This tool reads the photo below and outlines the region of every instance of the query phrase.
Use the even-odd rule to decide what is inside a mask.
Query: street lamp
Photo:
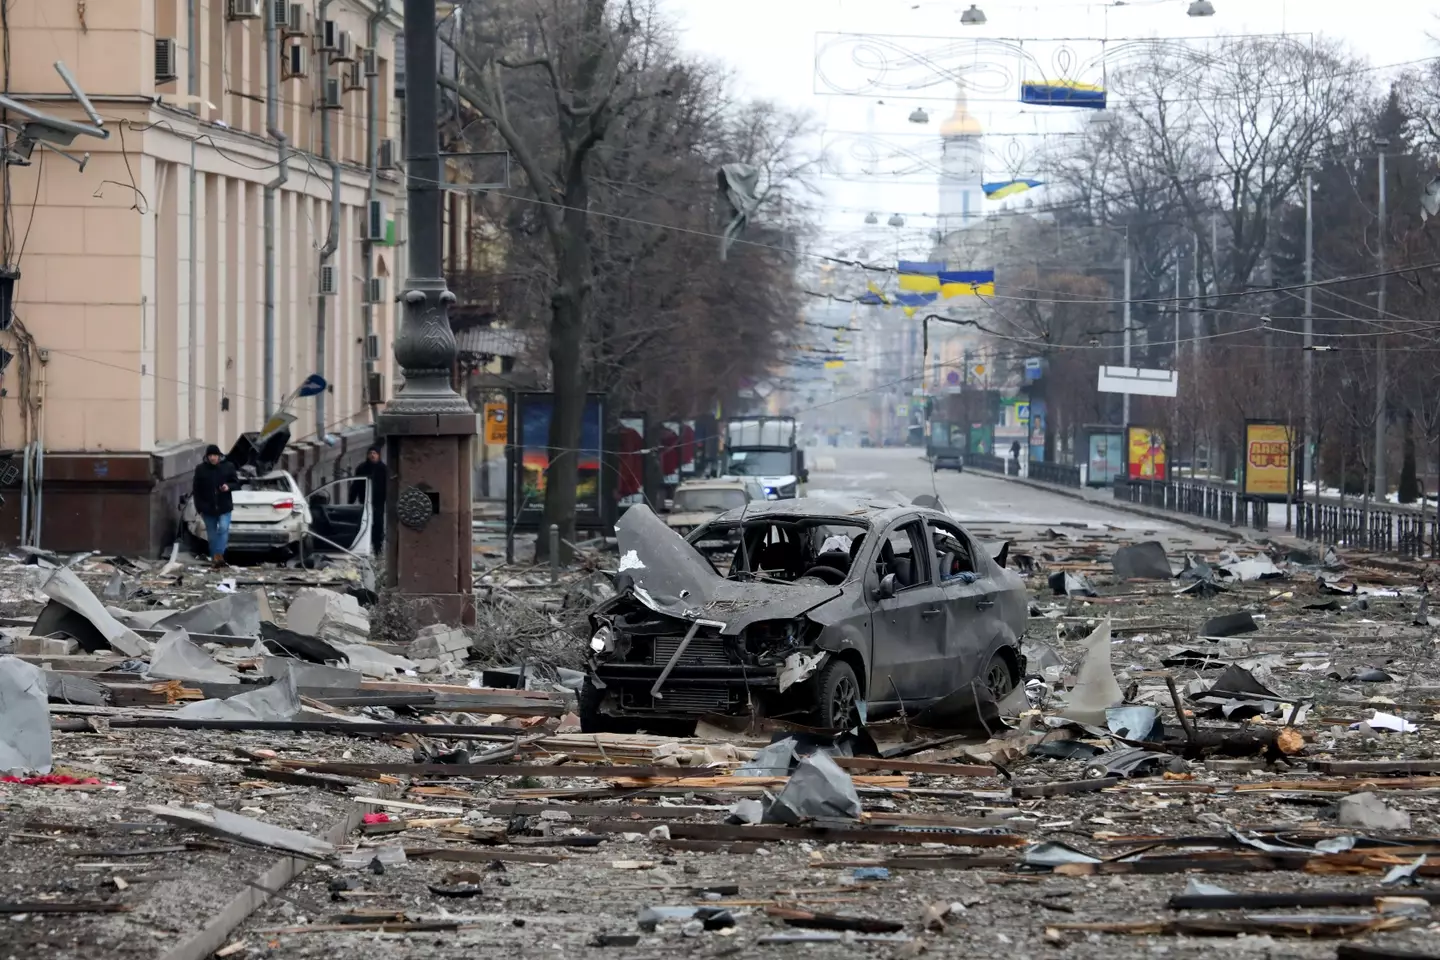
[[[963,12],[961,16],[961,25],[973,26],[984,25],[987,21],[985,14],[973,3],[969,9]]]
[[[922,108],[917,107],[909,116],[909,122],[917,124],[927,124],[929,120],[928,113]]]
[[[871,212],[864,217],[864,223],[868,225],[875,225],[879,223],[878,217],[875,213]]]
[[[1215,15],[1215,9],[1211,0],[1193,0],[1188,9],[1188,16],[1193,17],[1208,17]]]
[[[902,228],[905,224],[905,220],[899,213],[895,213],[890,216],[887,222],[890,227],[897,228]]]

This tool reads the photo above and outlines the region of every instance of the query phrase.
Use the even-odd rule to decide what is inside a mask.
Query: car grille
[[[729,665],[732,661],[725,648],[724,640],[720,637],[708,637],[697,635],[690,642],[677,665],[690,666],[718,666]],[[683,637],[656,637],[653,641],[651,665],[666,665],[683,641]]]
[[[697,686],[671,684],[662,689],[662,699],[654,700],[647,690],[626,690],[621,692],[621,705],[624,709],[692,713],[723,712],[732,704],[732,693],[727,687]]]

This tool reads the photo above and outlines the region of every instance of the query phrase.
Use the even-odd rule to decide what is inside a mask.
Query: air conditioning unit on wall
[[[385,299],[386,281],[384,277],[371,277],[365,285],[364,294],[364,302],[371,304],[383,303]]]
[[[326,78],[324,82],[324,96],[322,108],[329,110],[343,110],[343,94],[340,78]]]
[[[386,138],[379,141],[375,161],[378,169],[390,171],[398,169],[398,162],[396,140]]]
[[[302,38],[308,35],[310,14],[303,3],[290,2],[287,7],[287,11],[284,17],[277,19],[277,23],[281,28],[281,32],[286,39],[295,39]]]
[[[286,48],[285,55],[282,61],[283,79],[291,79],[304,78],[308,76],[308,60],[309,50],[301,44],[292,44]]]
[[[160,84],[172,82],[178,79],[177,66],[177,49],[176,40],[172,38],[156,37],[155,42],[155,83]]]
[[[338,35],[336,45],[332,55],[333,60],[341,62],[349,62],[355,59],[355,49],[351,34],[347,31],[341,30]]]
[[[344,72],[344,88],[345,92],[363,90],[366,86],[366,81],[359,62],[348,64]]]
[[[377,51],[371,47],[363,50],[362,54],[360,58],[365,76],[370,77],[379,76],[379,57]]]
[[[230,21],[261,19],[264,15],[263,0],[228,0],[227,16]]]
[[[319,296],[333,296],[338,293],[337,274],[337,268],[332,264],[324,264],[320,266]]]
[[[338,50],[342,33],[336,21],[327,19],[321,22],[317,37],[319,50],[333,52]]]

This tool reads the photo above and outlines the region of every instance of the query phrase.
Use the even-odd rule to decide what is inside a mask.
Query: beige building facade
[[[255,0],[9,0],[3,27],[11,101],[77,123],[91,123],[54,64],[63,63],[102,120],[105,138],[83,135],[56,149],[26,141],[26,117],[6,109],[4,266],[14,273],[14,322],[0,336],[8,354],[0,400],[0,449],[11,458],[0,470],[0,543],[37,542],[45,547],[154,553],[174,539],[177,505],[205,442],[228,448],[243,431],[259,429],[276,404],[314,372],[330,383],[322,401],[297,400],[288,462],[305,485],[343,474],[371,440],[372,405],[388,399],[395,373],[390,346],[398,317],[394,296],[404,277],[401,99],[396,90],[396,47],[401,31],[399,0]],[[267,17],[285,17],[276,31],[278,75],[273,91],[267,81]],[[272,95],[285,146],[267,131],[267,100]],[[274,190],[274,231],[264,228],[267,186]],[[266,241],[274,243],[274,277],[267,277]],[[336,168],[323,156],[326,124]]]

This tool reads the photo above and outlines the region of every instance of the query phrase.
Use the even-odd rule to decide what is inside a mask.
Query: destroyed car
[[[283,430],[262,440],[257,433],[244,433],[226,456],[240,472],[240,486],[232,492],[233,506],[228,553],[295,553],[301,550],[323,552],[335,550],[363,557],[371,553],[370,527],[373,521],[367,488],[354,504],[347,503],[353,485],[367,485],[366,478],[346,478],[328,483],[306,494],[291,473],[276,467],[291,435]],[[205,525],[189,494],[181,503],[181,524],[189,549],[198,555],[209,555]]]
[[[767,499],[763,490],[756,481],[714,479],[690,481],[681,484],[674,493],[666,520],[667,525],[683,537],[728,511],[754,501]],[[733,528],[729,537],[711,539],[695,544],[702,552],[734,550],[739,540],[739,528]]]
[[[785,718],[833,730],[903,712],[909,717],[962,701],[995,703],[1018,688],[1025,665],[1018,645],[1029,612],[1023,580],[996,560],[946,513],[924,506],[802,498],[754,503],[727,512],[682,540],[645,506],[632,507],[616,527],[620,553],[616,595],[593,611],[587,678],[580,697],[580,720],[585,731],[630,731],[648,721],[693,721],[704,714]],[[732,529],[740,532],[739,546],[723,575],[695,544],[729,537]]]

